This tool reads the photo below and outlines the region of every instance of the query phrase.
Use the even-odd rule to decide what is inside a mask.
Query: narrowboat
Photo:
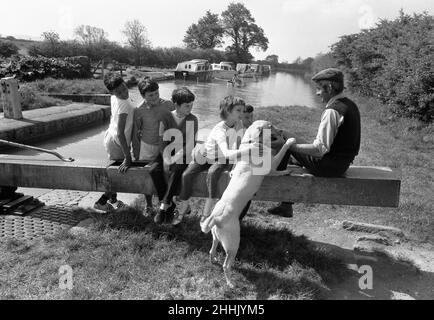
[[[212,70],[211,66],[207,60],[203,59],[193,59],[195,60],[186,61],[178,63],[174,73],[175,73],[175,79],[191,80],[198,81],[210,81],[212,77]]]
[[[236,73],[236,71],[232,62],[221,62],[218,64],[212,64],[211,67],[212,65],[213,78],[218,79],[227,80],[231,80],[234,76]]]

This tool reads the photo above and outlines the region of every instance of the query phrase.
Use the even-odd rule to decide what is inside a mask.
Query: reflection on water
[[[221,99],[228,95],[235,95],[244,99],[255,107],[280,106],[286,106],[297,105],[312,108],[318,107],[320,103],[315,96],[313,87],[303,77],[287,73],[279,72],[256,81],[252,79],[245,79],[241,87],[235,87],[223,80],[216,80],[210,83],[199,83],[188,81],[173,81],[160,83],[160,97],[170,99],[173,90],[186,85],[196,96],[193,113],[198,116],[200,129],[209,127],[218,122],[218,106]],[[105,123],[94,128],[87,129],[32,145],[56,151],[66,157],[72,157],[76,159],[103,159],[107,156],[102,143],[104,132],[109,124]],[[142,99],[137,89],[131,89],[130,96],[136,105],[140,104]],[[52,156],[26,150],[15,150],[13,154],[28,155],[43,155],[44,159]],[[199,139],[206,138],[199,135]]]

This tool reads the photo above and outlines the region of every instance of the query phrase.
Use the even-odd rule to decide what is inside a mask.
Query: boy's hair
[[[219,110],[220,108],[220,116],[222,120],[226,120],[229,113],[233,110],[236,105],[240,105],[244,107],[246,105],[244,100],[238,97],[230,96],[226,96],[220,103]]]
[[[189,103],[194,101],[195,100],[195,96],[187,87],[183,87],[181,88],[175,89],[172,94],[172,101],[174,104],[181,105],[185,103]]]
[[[159,86],[157,82],[153,80],[149,77],[146,77],[140,81],[138,85],[139,93],[140,91],[141,95],[145,95],[145,93],[155,91],[159,89]]]
[[[254,111],[254,107],[252,105],[248,104],[249,105],[245,105],[243,112],[246,113],[252,113]]]
[[[112,92],[118,87],[122,84],[124,83],[124,81],[121,75],[116,73],[107,73],[104,77],[104,84],[109,91]]]

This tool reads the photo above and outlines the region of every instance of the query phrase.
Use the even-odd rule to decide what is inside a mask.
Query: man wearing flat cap
[[[287,166],[291,156],[302,166],[314,175],[327,177],[340,176],[344,174],[359,152],[361,135],[360,113],[356,104],[344,95],[344,78],[343,73],[338,69],[330,68],[321,71],[312,77],[317,87],[317,95],[321,97],[322,102],[326,104],[325,109],[322,115],[317,135],[313,143],[304,143],[303,139],[296,138],[297,144],[292,145],[280,164],[277,170],[285,170]],[[292,203],[288,202],[282,202],[279,206],[268,209],[269,213],[288,217],[292,217]],[[290,138],[290,133],[283,131],[283,138]]]

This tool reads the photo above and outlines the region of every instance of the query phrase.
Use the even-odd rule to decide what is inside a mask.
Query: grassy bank
[[[427,125],[414,119],[398,118],[394,117],[385,111],[374,99],[354,98],[360,108],[362,119],[362,140],[360,154],[355,160],[354,165],[363,165],[399,167],[402,169],[402,179],[400,205],[398,209],[337,206],[320,205],[316,206],[298,204],[294,206],[296,214],[308,215],[311,223],[319,223],[328,219],[342,220],[346,219],[394,226],[402,229],[413,240],[434,243],[434,156],[434,125]],[[317,127],[320,120],[321,110],[315,110],[295,107],[287,108],[276,108],[259,109],[256,117],[270,120],[277,125],[290,131],[296,136],[305,137],[312,142],[317,132]]]
[[[339,282],[348,271],[331,252],[317,248],[303,237],[295,237],[287,230],[275,224],[267,224],[247,217],[242,230],[243,237],[236,267],[236,279],[240,285],[233,291],[226,286],[221,265],[214,265],[209,262],[208,253],[211,243],[210,235],[201,234],[197,215],[188,216],[180,226],[156,226],[150,217],[143,217],[140,213],[143,208],[139,203],[136,207],[117,214],[98,218],[98,223],[85,235],[73,236],[66,233],[34,243],[26,243],[13,240],[0,244],[0,298],[13,299],[31,298],[48,299],[253,299],[316,299],[326,297],[326,286]],[[70,291],[59,290],[58,268],[66,264],[73,268],[74,289]],[[225,257],[220,253],[220,262]]]
[[[20,85],[28,88],[35,92],[46,93],[78,94],[93,93],[108,93],[107,89],[106,89],[102,80],[89,79],[87,80],[81,79],[73,80],[59,79],[48,78],[27,83]]]
[[[43,94],[50,93],[73,94],[83,94],[87,93],[91,94],[108,93],[104,85],[102,80],[96,80],[92,79],[86,80],[81,79],[73,80],[47,78],[42,80],[38,80],[33,82],[20,83],[20,87],[19,91],[21,95],[21,102],[23,110],[27,110],[51,107],[52,106],[57,106],[66,105],[72,102],[66,100],[58,99],[46,96]]]

